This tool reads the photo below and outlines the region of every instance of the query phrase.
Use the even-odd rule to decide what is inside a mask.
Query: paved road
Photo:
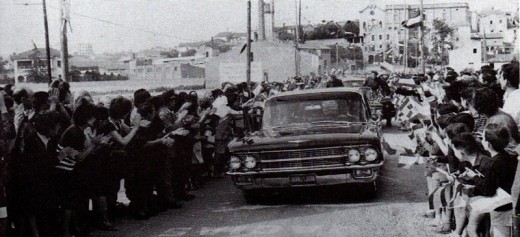
[[[240,191],[234,188],[229,178],[214,180],[207,184],[205,189],[195,191],[196,199],[185,204],[182,209],[167,211],[145,221],[125,219],[117,223],[121,230],[117,232],[95,232],[90,236],[122,236],[129,237],[158,236],[162,237],[185,236],[350,236],[358,237],[367,236],[436,236],[427,225],[428,220],[420,217],[420,213],[427,209],[424,167],[416,165],[408,169],[398,168],[396,156],[389,156],[378,181],[378,197],[370,200],[360,196],[356,189],[341,190],[341,188],[310,190],[299,192],[290,192],[275,196],[269,203],[262,205],[249,205],[245,203]],[[405,135],[395,131],[385,133],[385,139],[392,144],[405,144]]]

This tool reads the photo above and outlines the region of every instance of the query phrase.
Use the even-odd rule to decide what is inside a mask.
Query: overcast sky
[[[246,32],[247,12],[247,0],[71,0],[71,18],[72,32],[69,32],[69,51],[74,53],[79,43],[91,43],[96,53],[143,49],[156,46],[173,47],[182,42],[209,40],[211,36],[223,31]],[[42,5],[19,5],[24,3],[37,4],[42,2],[38,0],[0,0],[0,55],[4,57],[14,52],[20,52],[31,49],[33,40],[40,48],[45,47]],[[316,23],[322,20],[350,20],[358,18],[360,10],[372,3],[384,8],[386,4],[402,3],[417,4],[420,0],[302,0],[302,23]],[[471,12],[493,7],[508,11],[517,10],[519,0],[442,0],[444,2],[468,2]],[[275,0],[276,26],[295,23],[295,0]],[[59,49],[59,0],[47,0],[51,47]],[[257,21],[256,11],[258,6],[256,0],[252,0],[253,24]],[[424,3],[439,3],[441,0],[425,0]]]

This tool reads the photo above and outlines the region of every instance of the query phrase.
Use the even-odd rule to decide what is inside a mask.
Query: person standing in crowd
[[[85,103],[76,108],[72,116],[73,124],[64,132],[59,141],[58,148],[59,152],[58,156],[60,161],[56,167],[62,172],[57,180],[61,180],[62,188],[59,192],[62,196],[63,217],[62,218],[63,224],[62,229],[64,237],[71,236],[75,233],[78,234],[85,231],[85,216],[88,209],[89,192],[92,188],[88,186],[91,172],[88,167],[91,163],[88,159],[102,147],[108,143],[110,137],[102,135],[97,135],[93,134],[92,129],[95,121],[94,112],[95,108],[93,104]]]
[[[504,97],[504,105],[502,111],[508,114],[513,118],[517,125],[520,125],[520,105],[519,72],[519,61],[514,61],[508,64],[504,64],[498,74],[498,80],[502,88],[505,92]],[[514,211],[513,217],[514,223],[519,224],[520,216],[520,206],[518,202],[520,194],[520,164],[517,166],[515,179],[513,183],[512,192],[513,209]],[[520,146],[518,146],[514,149],[518,154]],[[519,227],[520,226],[516,226],[517,231]]]
[[[498,103],[498,99],[495,93],[491,89],[483,87],[477,90],[475,95],[474,102],[474,106],[477,112],[486,116],[487,120],[487,124],[501,124],[505,126],[509,131],[510,139],[507,139],[511,142],[510,147],[515,147],[520,141],[520,135],[517,124],[512,117],[508,114],[499,109]]]
[[[326,86],[327,88],[336,87],[342,87],[344,86],[343,82],[336,77],[336,75],[329,75],[327,78]]]
[[[164,125],[160,119],[156,114],[154,106],[150,102],[145,102],[139,106],[138,113],[143,120],[140,124],[141,128],[136,133],[136,134],[127,146],[128,158],[129,172],[125,180],[125,186],[127,191],[127,195],[131,202],[130,207],[134,216],[139,219],[147,219],[152,215],[156,214],[157,210],[155,210],[152,202],[153,198],[154,185],[157,184],[157,174],[153,163],[162,157],[166,156],[167,147],[173,146],[174,140],[163,133]]]
[[[517,156],[509,153],[505,150],[509,143],[510,137],[509,130],[506,126],[499,124],[492,123],[487,125],[484,131],[482,142],[483,147],[489,152],[492,158],[491,168],[486,173],[482,173],[484,177],[481,183],[476,185],[472,195],[477,196],[483,196],[490,197],[496,194],[498,187],[510,194],[514,179],[516,168],[518,163]],[[490,213],[492,232],[494,237],[511,236],[511,224],[512,204],[507,204],[497,208]],[[476,233],[467,232],[471,237],[476,236]],[[481,218],[480,214],[479,216],[473,216],[476,218]],[[472,214],[470,213],[470,218]]]
[[[16,133],[14,125],[14,113],[12,109],[13,105],[13,101],[7,93],[4,95],[3,91],[0,91],[0,233],[6,233],[10,222],[7,215],[8,214],[7,205],[7,185],[8,179],[7,172],[7,168],[10,155],[10,150],[11,144],[15,137],[16,137]]]
[[[504,98],[504,104],[501,110],[512,116],[516,123],[520,126],[520,103],[519,76],[519,62],[511,62],[513,63],[504,64],[501,69],[498,75],[500,85],[501,89],[505,91]]]
[[[481,174],[489,173],[492,166],[493,161],[491,157],[487,156],[481,146],[472,133],[464,132],[453,135],[455,136],[451,140],[451,147],[455,156],[461,163],[461,172],[458,176],[458,183],[462,182],[462,186],[471,185],[478,185],[482,182],[483,178]],[[466,224],[468,221],[468,208],[463,201],[468,199],[467,193],[455,189],[455,196],[454,203],[455,229],[452,236],[462,236],[464,229],[468,227],[468,232],[477,233],[482,224],[479,218],[471,218],[472,222]]]
[[[52,229],[58,225],[52,222],[57,220],[58,204],[54,183],[54,167],[58,163],[56,151],[57,145],[57,137],[53,134],[56,123],[50,113],[43,113],[35,116],[32,122],[34,130],[26,135],[20,143],[20,153],[14,154],[18,160],[17,179],[17,205],[20,209],[21,221],[19,224],[19,230],[21,235],[35,236],[54,236],[58,233],[57,229]]]

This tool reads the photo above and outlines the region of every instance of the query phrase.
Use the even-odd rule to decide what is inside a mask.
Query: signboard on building
[[[227,82],[236,83],[245,82],[247,79],[246,71],[247,67],[246,63],[220,63],[220,69],[219,67],[220,75],[220,82]],[[264,75],[261,62],[251,62],[251,82],[262,82]]]

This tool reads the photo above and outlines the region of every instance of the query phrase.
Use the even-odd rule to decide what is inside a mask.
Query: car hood
[[[264,134],[256,136],[251,136],[240,139],[234,139],[229,145],[230,152],[245,152],[262,151],[284,149],[291,149],[335,146],[350,145],[365,144],[369,143],[373,144],[377,144],[381,141],[377,132],[376,133],[375,125],[358,125],[340,129],[335,128],[334,132],[326,132],[302,134],[269,136]]]

